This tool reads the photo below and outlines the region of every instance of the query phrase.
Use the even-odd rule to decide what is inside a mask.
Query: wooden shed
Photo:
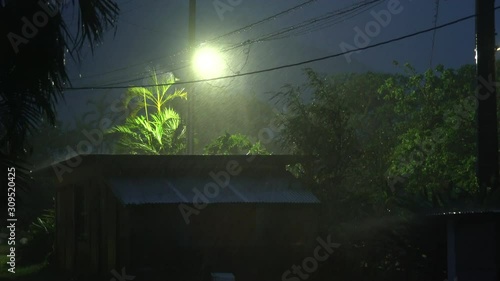
[[[110,276],[110,272],[126,269],[127,274],[161,280],[170,280],[166,276],[178,276],[184,280],[205,278],[212,272],[233,272],[238,280],[258,278],[269,272],[281,273],[297,259],[306,256],[313,248],[317,234],[319,200],[286,170],[286,165],[294,163],[297,159],[289,156],[148,156],[126,155],[86,155],[52,165],[51,170],[57,186],[56,209],[56,256],[60,268],[70,273]]]

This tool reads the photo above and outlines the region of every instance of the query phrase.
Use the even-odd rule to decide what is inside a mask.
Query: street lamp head
[[[193,60],[194,64],[194,68],[197,73],[203,78],[207,79],[208,78],[212,78],[222,75],[225,65],[221,55],[214,47],[203,46],[198,49],[195,52]]]

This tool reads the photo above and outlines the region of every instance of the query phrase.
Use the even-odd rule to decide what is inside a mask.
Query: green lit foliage
[[[276,97],[281,102],[285,103],[288,109],[280,118],[283,128],[281,138],[282,146],[293,154],[313,156],[321,161],[317,167],[303,167],[313,175],[314,182],[321,183],[327,181],[340,182],[351,159],[350,155],[354,153],[353,147],[355,140],[354,130],[349,125],[350,112],[346,109],[345,97],[338,95],[334,85],[325,78],[317,74],[310,69],[306,69],[306,74],[309,82],[303,87],[294,87],[287,84]],[[312,93],[312,101],[306,101],[304,97],[305,93]],[[336,167],[331,170],[327,167]],[[311,169],[316,169],[313,173]]]
[[[422,257],[412,260],[421,250],[408,249],[406,226],[401,219],[395,217],[393,221],[382,217],[390,214],[386,207],[386,200],[392,196],[384,177],[397,133],[393,127],[392,103],[379,98],[378,90],[391,75],[374,73],[342,74],[328,77],[319,75],[311,70],[306,70],[309,82],[303,87],[286,87],[278,96],[288,109],[280,118],[283,127],[281,141],[284,148],[295,154],[313,157],[308,161],[303,161],[300,166],[288,167],[293,174],[301,177],[322,202],[320,217],[320,231],[331,234],[342,246],[338,253],[345,262],[343,266],[332,264],[336,274],[356,277],[381,275],[385,277],[398,274],[402,268],[408,269],[416,263],[422,263]],[[400,255],[402,251],[411,252],[411,255]]]
[[[55,237],[55,229],[56,225],[55,220],[55,208],[51,208],[43,211],[43,213],[34,220],[29,227],[26,244],[20,244],[20,256],[21,264],[25,265],[37,263],[45,261],[50,262],[53,257]]]
[[[283,128],[280,141],[283,148],[294,154],[312,156],[314,160],[303,164],[299,167],[289,167],[295,175],[300,175],[314,187],[317,194],[325,201],[348,198],[359,201],[360,205],[348,204],[353,214],[361,212],[371,212],[369,205],[370,198],[379,194],[374,191],[374,187],[381,188],[384,182],[382,173],[388,147],[386,139],[391,131],[388,127],[385,115],[378,112],[381,102],[377,97],[377,90],[386,79],[387,75],[371,73],[335,75],[331,77],[326,77],[319,75],[310,69],[305,69],[308,80],[307,84],[301,87],[285,86],[282,91],[275,97],[287,106],[288,110],[279,118]],[[365,211],[358,206],[367,206]],[[381,118],[375,118],[378,113]]]
[[[330,81],[335,85],[337,94],[343,96],[347,109],[350,113],[348,124],[354,131],[356,142],[356,153],[352,158],[351,168],[347,172],[343,184],[351,194],[353,189],[359,196],[359,206],[371,206],[365,202],[383,203],[388,196],[390,191],[387,187],[384,175],[391,150],[397,134],[391,124],[393,115],[390,109],[392,104],[379,98],[378,90],[391,75],[380,73],[367,72],[338,75],[334,75]],[[370,212],[369,208],[364,212]]]
[[[125,107],[130,108],[132,117],[140,113],[144,114],[148,120],[148,118],[150,113],[159,112],[166,107],[168,103],[177,98],[187,100],[187,93],[182,89],[175,89],[173,93],[169,93],[170,88],[178,79],[171,73],[158,73],[154,68],[150,70],[151,75],[149,81],[146,83],[156,86],[148,87],[130,87],[127,91],[123,102]]]
[[[472,198],[478,192],[478,188],[475,176],[475,121],[474,117],[476,100],[474,95],[475,71],[473,66],[467,65],[457,70],[447,69],[440,65],[421,74],[417,73],[411,66],[405,65],[405,75],[388,79],[385,84],[380,90],[382,97],[393,104],[394,121],[393,125],[399,136],[391,154],[387,174],[394,190],[400,193],[416,195],[434,207],[447,206],[455,199],[461,198]]]
[[[149,119],[141,115],[129,118],[125,122],[125,124],[113,127],[110,131],[112,133],[118,133],[121,135],[117,143],[117,152],[135,154],[151,154],[155,155],[168,154],[181,154],[185,147],[185,131],[180,125],[180,116],[173,110],[166,107],[163,111],[150,114]]]
[[[225,134],[215,139],[204,148],[204,155],[237,155],[241,154],[248,155],[266,155],[270,154],[260,142],[260,141],[253,143],[246,135],[240,134],[229,134],[227,131]]]
[[[343,265],[332,264],[332,273],[341,276],[344,270],[349,278],[370,276],[378,280],[400,280],[414,275],[418,281],[430,273],[441,276],[438,263],[444,259],[433,247],[443,233],[435,228],[409,224],[411,216],[417,212],[466,207],[477,203],[479,196],[475,177],[476,127],[474,118],[476,107],[475,88],[477,83],[474,66],[465,66],[455,70],[439,66],[424,73],[418,73],[408,64],[401,75],[390,75],[375,73],[346,74],[323,77],[307,69],[309,81],[304,87],[286,86],[279,96],[288,109],[280,118],[283,127],[281,141],[283,148],[294,154],[312,156],[311,161],[304,161],[300,166],[288,167],[291,172],[305,180],[322,202],[320,217],[322,231],[331,234],[341,245]],[[487,199],[494,204],[495,194],[488,194]]]
[[[181,119],[178,113],[173,109],[167,106],[169,102],[177,98],[187,99],[187,94],[183,89],[179,90],[177,89],[172,93],[167,92],[177,79],[170,73],[164,74],[159,74],[153,68],[150,82],[153,86],[148,88],[142,87],[132,87],[128,89],[124,102],[124,106],[130,109],[131,115],[126,119],[124,124],[116,126],[110,129],[108,133],[114,134],[118,134],[119,138],[116,145],[116,151],[120,153],[141,154],[152,154],[156,155],[165,154],[179,154],[183,152],[185,148],[185,128],[181,123]]]

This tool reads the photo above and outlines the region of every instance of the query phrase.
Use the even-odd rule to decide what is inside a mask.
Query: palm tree
[[[185,132],[184,128],[180,126],[181,120],[179,114],[170,108],[166,108],[161,111],[153,113],[148,116],[140,115],[128,118],[123,125],[116,126],[111,129],[109,133],[119,133],[120,137],[117,144],[117,152],[131,154],[150,154],[154,155],[171,154],[178,154],[184,151],[185,147]]]
[[[53,125],[56,117],[55,105],[58,101],[63,99],[63,88],[71,84],[65,66],[66,52],[76,61],[80,61],[80,52],[85,45],[89,44],[92,51],[95,45],[103,40],[104,31],[115,25],[119,10],[115,0],[60,1],[56,0],[49,1],[27,0],[5,0],[0,3],[0,79],[0,150],[3,155],[18,156],[24,154],[26,135],[36,128],[44,118]],[[62,16],[63,11],[71,9],[78,15],[78,22],[76,30],[71,30],[68,24]]]
[[[177,80],[172,73],[158,73],[154,68],[151,69],[150,84],[155,86],[149,87],[132,87],[128,89],[126,97],[124,101],[124,106],[131,109],[131,115],[126,119],[125,124],[113,127],[108,133],[119,134],[119,139],[117,143],[117,152],[135,154],[178,154],[184,151],[185,145],[185,126],[181,126],[181,119],[178,113],[166,104],[177,98],[187,99],[187,93],[182,89],[175,89],[173,93],[168,92],[172,84]]]
[[[45,120],[54,125],[56,118],[55,104],[63,98],[63,88],[71,84],[66,71],[65,58],[68,53],[75,61],[80,62],[80,51],[88,44],[93,52],[94,45],[103,40],[104,31],[115,26],[119,10],[118,6],[114,0],[93,0],[77,1],[47,0],[0,0],[0,167],[4,172],[7,167],[16,167],[17,187],[22,188],[30,178],[28,168],[20,162],[30,150],[25,138]],[[69,9],[78,17],[77,26],[72,30],[61,14]],[[3,203],[7,193],[5,189],[8,185],[2,185],[1,196]]]
[[[155,85],[151,87],[137,87],[133,86],[128,89],[124,101],[123,100],[124,106],[131,109],[131,116],[135,116],[142,111],[148,120],[148,113],[153,113],[162,111],[162,108],[168,103],[177,98],[187,99],[187,94],[184,89],[175,89],[173,93],[168,93],[170,88],[178,79],[171,72],[163,73],[158,73],[154,67],[149,70],[150,74],[148,83],[146,84]]]

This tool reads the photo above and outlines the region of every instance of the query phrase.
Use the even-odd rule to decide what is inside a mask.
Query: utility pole
[[[187,107],[187,154],[190,155],[194,154],[194,98],[195,96],[192,90],[191,92],[188,92]],[[189,0],[189,14],[188,37],[189,59],[192,60],[195,48],[196,21],[196,0]],[[194,73],[191,67],[190,69],[190,73]],[[194,79],[194,75],[191,75],[190,79]]]
[[[495,67],[495,54],[496,50],[495,41],[495,19],[494,0],[476,0],[476,39],[477,61],[476,69],[477,73],[477,84],[476,97],[478,101],[477,116],[477,177],[481,193],[484,199],[488,191],[498,188],[499,180],[498,149],[498,129]]]

